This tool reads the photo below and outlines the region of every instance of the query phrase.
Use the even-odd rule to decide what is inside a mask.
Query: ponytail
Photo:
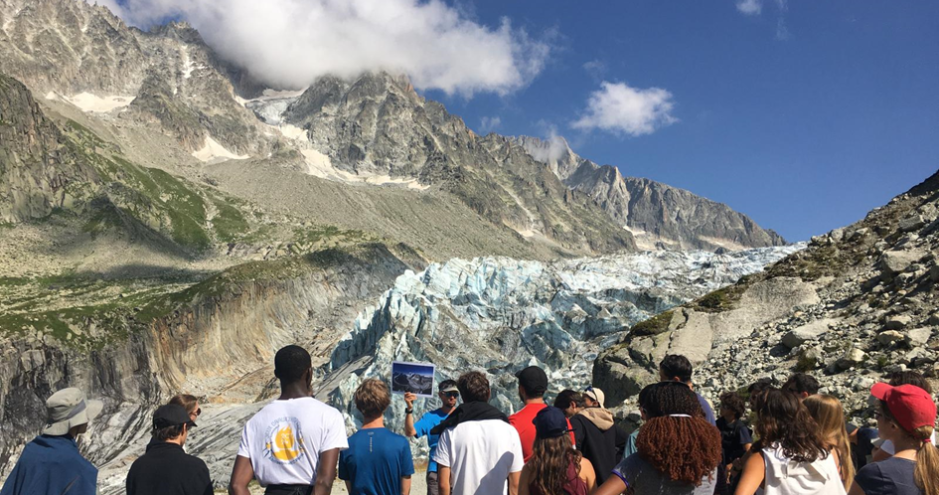
[[[914,438],[922,442],[922,446],[917,453],[916,458],[916,464],[914,474],[915,485],[922,490],[924,495],[939,495],[939,448],[932,444],[930,440],[934,429],[932,426],[925,426],[916,429],[913,433]]]

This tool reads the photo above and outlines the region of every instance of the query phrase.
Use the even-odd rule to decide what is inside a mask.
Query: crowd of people
[[[544,398],[551,385],[544,370],[533,365],[516,373],[521,409],[509,416],[490,404],[491,390],[487,374],[473,370],[438,385],[440,407],[415,418],[415,394],[406,393],[403,436],[388,430],[383,423],[393,398],[385,381],[366,378],[354,393],[354,404],[361,417],[361,427],[348,438],[342,413],[312,397],[313,373],[310,354],[299,346],[286,346],[275,355],[275,372],[282,394],[254,415],[245,425],[229,483],[230,495],[246,495],[254,479],[271,495],[328,495],[337,477],[352,495],[409,495],[415,469],[409,438],[426,438],[430,456],[426,471],[427,495],[614,495],[625,494],[682,495],[939,495],[939,453],[935,445],[936,407],[928,381],[913,370],[892,374],[888,383],[876,383],[869,392],[877,428],[847,424],[844,408],[835,396],[819,394],[819,382],[809,374],[796,373],[779,389],[766,379],[752,383],[744,392],[732,391],[719,395],[718,414],[694,388],[692,364],[684,356],[668,355],[659,364],[660,382],[643,387],[637,398],[643,424],[629,435],[617,425],[600,388],[560,391],[550,406]],[[47,399],[48,423],[40,435],[26,446],[1,491],[0,495],[95,494],[97,470],[79,454],[75,440],[101,409],[100,403],[87,400],[79,389],[68,388]],[[207,495],[214,490],[205,462],[185,451],[186,438],[202,412],[195,396],[179,395],[153,413],[151,439],[144,454],[132,463],[125,483],[128,495],[153,494]]]

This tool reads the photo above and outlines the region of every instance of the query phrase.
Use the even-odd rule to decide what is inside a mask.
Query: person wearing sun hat
[[[519,495],[543,495],[547,493],[555,493],[567,495],[586,495],[596,487],[596,475],[592,464],[574,447],[570,435],[571,429],[563,410],[556,407],[544,407],[532,419],[535,431],[531,457],[526,462],[521,474],[519,489]]]
[[[849,495],[939,495],[939,452],[931,440],[937,416],[937,408],[932,396],[921,388],[911,385],[892,386],[886,383],[878,383],[871,388],[871,395],[880,400],[875,412],[880,438],[892,441],[897,452],[889,459],[868,464],[858,471]]]
[[[87,400],[83,392],[76,388],[66,388],[53,394],[46,400],[47,420],[39,436],[26,445],[16,465],[0,491],[0,495],[91,495],[96,494],[97,469],[79,453],[76,438],[87,431],[88,424],[101,412],[103,405],[100,401]]]

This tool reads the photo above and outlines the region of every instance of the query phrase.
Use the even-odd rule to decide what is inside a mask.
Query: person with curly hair
[[[881,437],[892,441],[896,450],[894,455],[885,460],[868,464],[858,471],[849,495],[939,495],[939,451],[931,441],[937,417],[937,408],[932,396],[925,389],[912,385],[891,386],[885,383],[878,383],[871,388],[871,395],[879,401],[876,413],[878,430]]]
[[[638,452],[630,456],[618,464],[610,478],[598,489],[595,495],[618,495],[624,492],[632,494],[681,495],[713,495],[718,482],[718,466],[721,461],[721,438],[718,429],[708,422],[696,395],[689,387],[679,382],[662,382],[645,387],[640,395],[640,407],[648,419],[641,429],[637,439]]]
[[[546,407],[537,413],[533,421],[536,431],[532,455],[526,463],[522,471],[519,488],[519,495],[586,495],[596,488],[596,476],[593,466],[579,451],[574,448],[569,434],[570,428],[563,410],[556,407]]]
[[[720,416],[717,420],[717,427],[722,437],[722,461],[728,473],[728,479],[734,472],[734,462],[743,457],[750,448],[753,442],[750,430],[742,420],[746,412],[745,401],[735,392],[726,392],[720,396]]]
[[[835,396],[817,394],[806,397],[803,402],[819,426],[822,436],[826,440],[828,448],[834,457],[839,470],[840,476],[846,490],[850,489],[855,473],[854,465],[852,459],[850,440],[847,430],[843,406]]]
[[[759,447],[747,461],[734,495],[753,495],[762,486],[764,495],[845,495],[845,491],[833,456],[829,455],[826,442],[822,437],[819,427],[797,395],[783,390],[773,389],[766,392],[757,411],[756,431],[760,438]]]

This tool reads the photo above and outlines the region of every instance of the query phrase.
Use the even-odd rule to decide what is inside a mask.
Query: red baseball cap
[[[911,385],[892,386],[886,383],[876,383],[871,390],[871,395],[885,402],[891,414],[903,429],[911,433],[916,429],[925,426],[934,426],[937,418],[937,407],[931,395],[921,388]]]

